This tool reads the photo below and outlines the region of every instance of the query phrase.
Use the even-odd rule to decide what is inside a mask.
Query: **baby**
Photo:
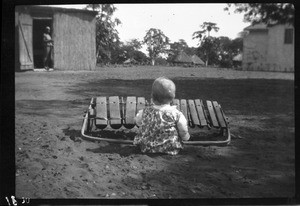
[[[182,140],[188,141],[190,137],[188,130],[187,121],[184,115],[174,106],[169,105],[175,97],[175,93],[176,89],[175,84],[169,79],[164,77],[160,77],[155,80],[152,86],[152,99],[154,104],[139,111],[136,117],[136,123],[139,127],[139,131],[134,140],[134,145],[139,145],[142,152],[155,153],[165,153],[175,155],[183,148]]]

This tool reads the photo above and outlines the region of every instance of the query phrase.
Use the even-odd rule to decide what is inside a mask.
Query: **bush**
[[[155,65],[168,66],[169,64],[166,59],[159,57],[155,59]]]

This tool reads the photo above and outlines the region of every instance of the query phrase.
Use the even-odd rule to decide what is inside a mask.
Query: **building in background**
[[[193,61],[194,65],[198,65],[205,66],[205,64],[195,53],[192,57],[191,55],[191,60]]]
[[[176,65],[193,65],[193,62],[190,56],[188,55],[183,51],[181,51],[175,58],[173,62]]]
[[[294,27],[291,25],[285,25],[281,24],[268,27],[263,24],[258,24],[256,25],[247,27],[243,30],[248,31],[248,32],[243,41],[243,53],[242,66],[243,70],[275,71],[284,72],[294,72]]]
[[[61,70],[95,70],[96,64],[96,21],[95,17],[98,12],[78,9],[71,9],[43,6],[17,6],[15,9],[15,60],[16,70],[24,70],[44,67],[43,66],[43,33],[48,25],[51,29],[51,35],[54,42],[54,68]]]

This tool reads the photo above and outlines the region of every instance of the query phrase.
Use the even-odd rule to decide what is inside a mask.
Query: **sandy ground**
[[[61,71],[45,72],[27,72],[15,73],[15,141],[16,171],[16,197],[47,198],[155,198],[220,198],[293,197],[295,193],[295,153],[294,96],[294,78],[292,73],[247,72],[213,68],[201,68],[122,67],[118,68],[101,68],[95,72],[88,71],[68,72]],[[159,76],[166,76],[174,80],[177,87],[177,98],[196,98],[218,100],[229,118],[232,133],[241,137],[233,139],[230,145],[225,147],[207,146],[186,146],[178,156],[142,154],[137,148],[130,145],[124,145],[105,142],[94,142],[83,140],[80,135],[83,115],[92,97],[103,95],[144,96],[149,99],[152,80]],[[125,130],[114,132],[109,130],[102,134],[111,137],[134,137],[134,132]]]

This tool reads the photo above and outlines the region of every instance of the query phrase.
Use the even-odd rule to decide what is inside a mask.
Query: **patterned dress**
[[[155,153],[165,153],[175,155],[183,148],[181,139],[178,134],[176,127],[176,125],[182,113],[176,109],[168,110],[163,110],[155,108],[152,106],[147,107],[143,110],[142,117],[142,122],[139,131],[134,140],[134,145],[139,145],[142,152]]]

